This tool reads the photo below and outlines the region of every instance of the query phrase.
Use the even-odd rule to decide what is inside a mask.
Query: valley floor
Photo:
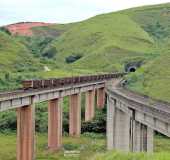
[[[166,160],[170,160],[170,139],[160,136],[156,136],[154,141],[155,145],[155,153],[152,155],[147,155],[143,153],[137,154],[126,154],[114,152],[106,152],[106,145],[105,136],[100,134],[86,133],[81,136],[81,138],[71,138],[67,136],[64,136],[63,143],[64,143],[63,148],[60,152],[54,153],[50,153],[47,149],[47,135],[45,134],[37,134],[36,140],[37,142],[36,150],[37,150],[36,160],[114,160]],[[16,134],[12,133],[8,134],[0,134],[0,160],[16,160]],[[74,150],[76,151],[80,151],[80,155],[78,156],[72,157],[68,156],[70,155],[64,156],[64,150],[70,151]]]

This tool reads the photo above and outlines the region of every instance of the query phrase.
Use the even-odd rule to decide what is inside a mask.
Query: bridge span
[[[81,93],[85,93],[86,100],[85,101],[85,121],[89,121],[93,119],[95,114],[95,93],[97,96],[97,106],[100,110],[104,107],[105,101],[105,86],[107,82],[113,82],[117,79],[121,78],[125,74],[119,73],[113,73],[111,74],[99,75],[95,75],[80,77],[75,77],[59,79],[56,79],[56,81],[61,83],[58,87],[49,85],[50,86],[39,88],[35,87],[27,89],[28,90],[22,89],[18,90],[9,92],[4,92],[0,93],[0,112],[9,110],[10,109],[16,109],[17,115],[17,160],[35,160],[35,103],[41,102],[48,101],[48,149],[52,151],[59,150],[62,146],[62,114],[63,98],[67,96],[69,97],[69,136],[79,137],[81,133]],[[40,81],[33,81],[38,85]],[[51,82],[51,80],[46,80],[46,82]],[[68,84],[68,80],[70,81]],[[45,83],[42,84],[46,85]],[[59,81],[58,80],[63,80]]]
[[[27,89],[24,88],[19,90],[8,92],[0,92],[0,112],[6,111],[10,109],[15,109],[17,113],[17,160],[35,160],[35,103],[48,101],[48,149],[52,151],[59,150],[62,146],[62,114],[63,98],[67,96],[69,97],[69,136],[79,137],[81,133],[81,93],[85,93],[85,121],[89,121],[94,118],[95,108],[95,94],[97,97],[97,106],[100,110],[104,107],[106,94],[107,96],[107,147],[109,150],[114,149],[129,152],[129,151],[138,152],[144,151],[149,152],[153,152],[153,139],[154,131],[157,131],[169,137],[170,137],[170,104],[164,102],[152,100],[148,97],[134,93],[122,88],[118,85],[124,73],[112,73],[114,74],[98,75],[94,75],[86,77],[76,78],[78,77],[67,78],[60,83],[63,85],[57,86],[51,86],[50,81],[47,81],[50,86],[39,88],[35,87]],[[46,86],[46,82],[42,84]]]
[[[128,152],[129,151],[138,152],[142,152],[144,151],[149,152],[153,152],[153,139],[154,131],[159,132],[166,136],[170,137],[170,104],[164,102],[153,100],[146,96],[140,95],[129,91],[123,88],[118,85],[108,84],[106,88],[107,96],[107,147],[109,150],[114,149]]]

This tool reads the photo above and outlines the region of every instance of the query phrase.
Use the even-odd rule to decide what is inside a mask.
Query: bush
[[[54,58],[57,52],[56,48],[54,47],[52,47],[48,49],[42,54],[43,57],[51,59],[52,58]]]
[[[4,132],[3,133],[7,131],[7,130],[9,131],[16,130],[16,113],[13,111],[8,111],[0,113],[0,132]]]
[[[0,31],[7,33],[9,35],[11,35],[10,31],[6,28],[4,27],[0,27]]]
[[[105,133],[106,131],[106,109],[102,109],[104,110],[96,110],[96,114],[94,120],[90,122],[86,122],[82,121],[82,133],[85,132],[90,132],[101,133]]]
[[[72,55],[68,57],[67,56],[65,60],[66,62],[67,63],[72,63],[78,60],[83,56],[80,55]]]

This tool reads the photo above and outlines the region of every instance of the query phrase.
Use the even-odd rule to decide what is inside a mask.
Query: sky
[[[18,22],[35,21],[41,22],[62,23],[69,23],[83,20],[96,15],[109,12],[121,10],[134,7],[146,5],[156,4],[170,2],[170,0],[0,0],[0,26],[4,25]]]

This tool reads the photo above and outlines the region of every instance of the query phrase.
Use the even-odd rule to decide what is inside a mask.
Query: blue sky
[[[95,15],[124,9],[138,6],[161,3],[170,2],[170,0],[0,0],[0,25],[4,25],[17,22],[26,21],[39,21],[46,22],[63,23],[67,23],[84,20]]]

